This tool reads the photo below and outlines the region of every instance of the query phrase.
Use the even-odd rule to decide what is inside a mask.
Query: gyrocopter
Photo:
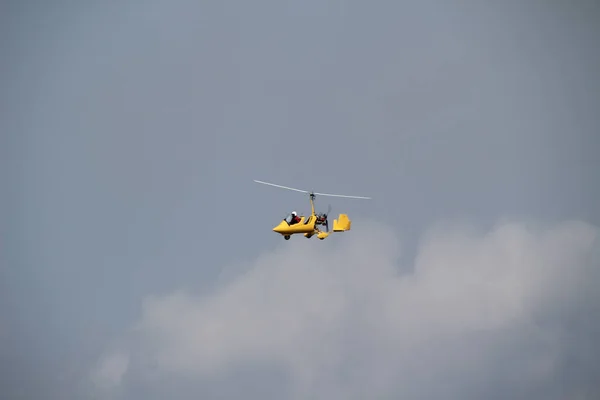
[[[323,196],[338,197],[360,199],[372,199],[369,197],[320,193],[298,189],[257,180],[254,180],[254,182],[294,191],[305,193],[309,195],[311,207],[311,213],[309,216],[299,215],[294,211],[286,216],[278,225],[273,228],[273,231],[282,235],[285,240],[289,240],[292,235],[297,234],[302,234],[309,239],[315,235],[318,239],[322,240],[330,235],[328,217],[331,207],[329,207],[327,213],[315,213],[314,199],[316,195]],[[333,220],[333,232],[344,232],[351,230],[351,221],[347,214],[340,213],[338,219]],[[325,226],[325,231],[319,229],[319,226]]]

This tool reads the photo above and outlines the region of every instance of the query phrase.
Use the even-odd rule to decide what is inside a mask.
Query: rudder
[[[335,232],[339,232],[348,231],[351,229],[351,220],[349,219],[347,214],[340,214],[338,219],[334,219],[333,227],[333,231]]]

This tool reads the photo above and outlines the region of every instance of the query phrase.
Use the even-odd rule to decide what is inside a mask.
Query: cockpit
[[[289,213],[284,219],[288,224],[289,225],[293,225],[300,222],[302,217],[299,215],[297,215],[294,217],[293,213]]]
[[[287,215],[284,220],[289,224],[293,223],[292,222],[293,217],[291,213]]]

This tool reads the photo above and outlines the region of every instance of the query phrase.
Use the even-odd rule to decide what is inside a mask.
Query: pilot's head
[[[296,211],[294,211],[290,214],[292,214],[292,216],[296,217],[297,215]]]

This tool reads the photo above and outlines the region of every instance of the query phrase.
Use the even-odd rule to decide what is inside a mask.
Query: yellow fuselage
[[[287,235],[307,233],[313,233],[315,230],[315,225],[316,217],[312,216],[306,217],[302,216],[300,222],[290,225],[284,220],[281,221],[280,224],[273,228],[273,231],[279,233],[283,235]]]

